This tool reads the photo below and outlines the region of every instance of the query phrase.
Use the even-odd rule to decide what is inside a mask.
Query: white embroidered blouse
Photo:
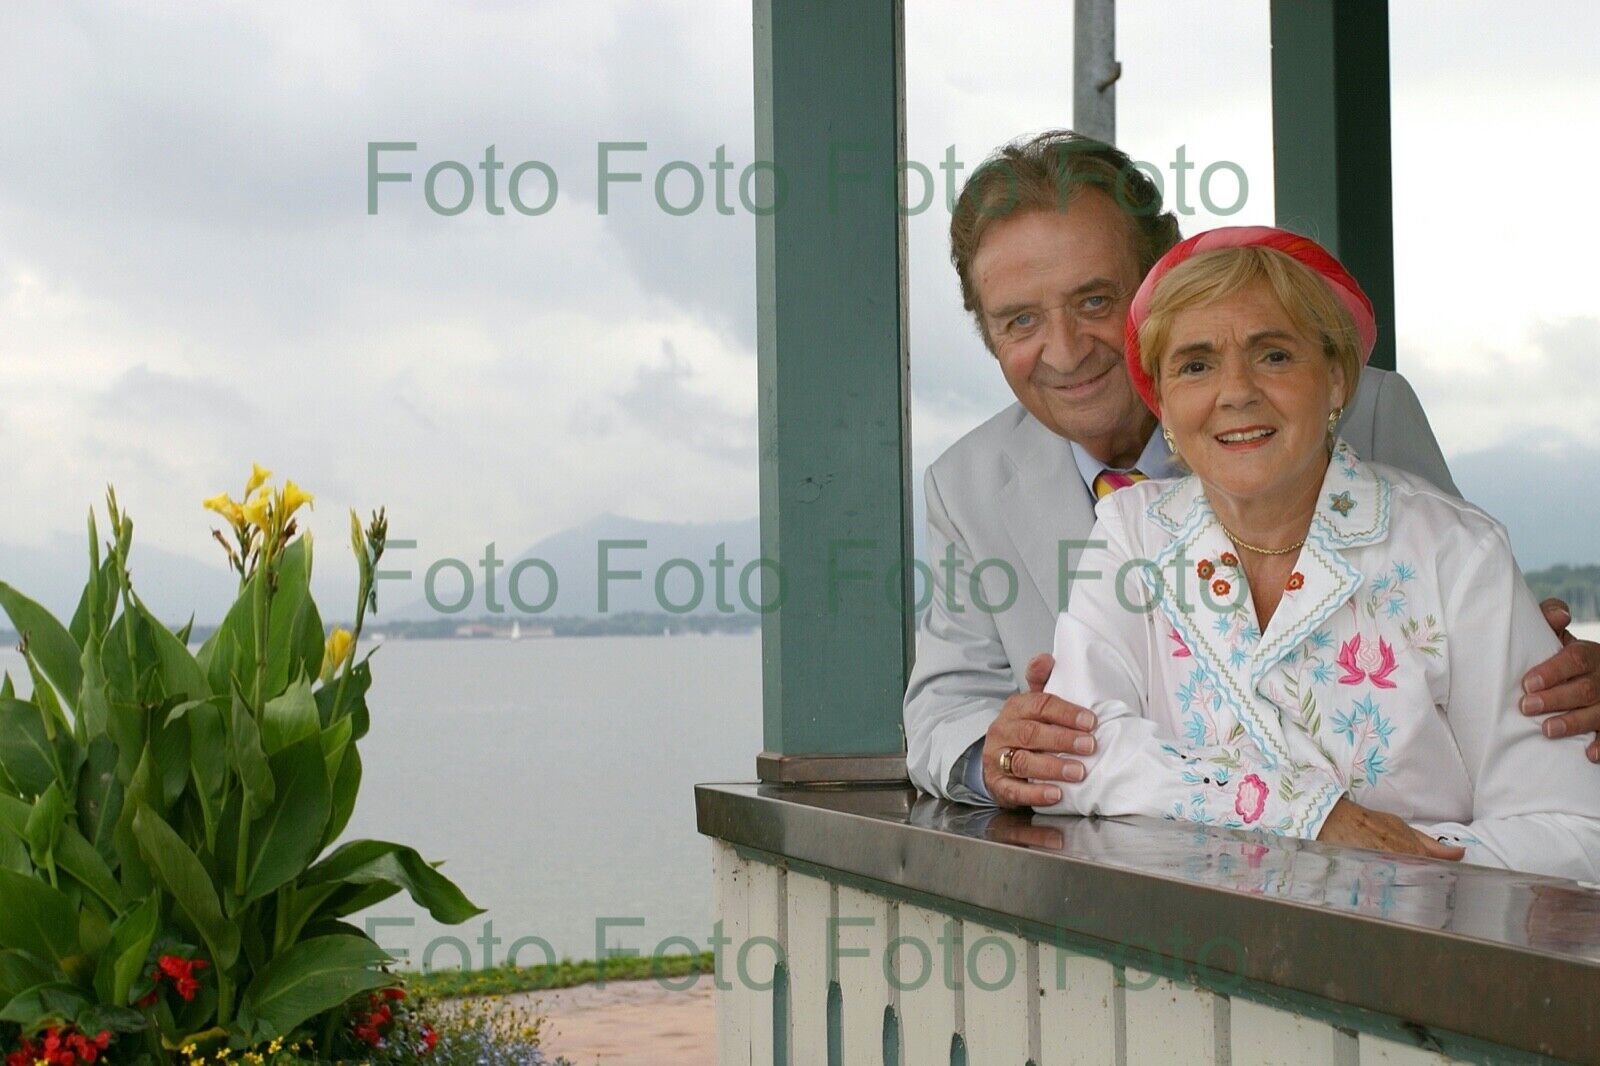
[[[1090,545],[1072,567],[1070,599],[1055,633],[1056,668],[1046,691],[1094,710],[1100,719],[1085,781],[1063,787],[1063,800],[1040,813],[1139,814],[1314,838],[1339,796],[1398,816],[1428,833],[1467,848],[1466,862],[1600,881],[1600,773],[1584,757],[1587,736],[1550,740],[1517,709],[1521,677],[1559,647],[1514,562],[1505,529],[1485,513],[1400,470],[1361,461],[1341,441],[1330,460],[1316,514],[1283,597],[1264,633],[1258,628],[1243,570],[1196,477],[1131,485],[1100,501]]]

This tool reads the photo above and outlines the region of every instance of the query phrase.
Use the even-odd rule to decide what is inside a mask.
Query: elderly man
[[[969,803],[1016,807],[1052,804],[1085,773],[1082,764],[1058,753],[1092,752],[1094,717],[1089,711],[1043,694],[1056,616],[1065,607],[1072,567],[1094,523],[1094,500],[1137,480],[1174,474],[1162,435],[1128,379],[1122,354],[1128,304],[1147,270],[1180,238],[1175,216],[1161,209],[1160,192],[1119,150],[1060,130],[1004,147],[971,175],[952,212],[951,251],[966,305],[1018,401],[967,434],[930,466],[925,485],[935,595],[922,625],[904,710],[910,776],[925,792]],[[1364,458],[1399,467],[1457,492],[1412,387],[1397,373],[1367,369],[1338,431]],[[1553,737],[1600,729],[1600,645],[1575,640],[1563,631],[1570,619],[1564,604],[1546,601],[1545,615],[1565,648],[1525,677],[1521,713],[1550,714],[1543,731]],[[1600,762],[1599,739],[1587,748],[1591,762]]]

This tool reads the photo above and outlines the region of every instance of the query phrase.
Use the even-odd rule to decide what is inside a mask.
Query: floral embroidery
[[[1213,563],[1207,559],[1201,559],[1197,565],[1197,574],[1203,580],[1209,580],[1213,575],[1215,571]]]
[[[1245,776],[1238,786],[1234,808],[1236,813],[1241,816],[1246,824],[1253,823],[1260,818],[1264,810],[1268,793],[1267,786],[1259,776],[1253,773]]]
[[[1441,655],[1440,646],[1445,638],[1445,634],[1439,627],[1435,616],[1429,613],[1420,623],[1413,617],[1408,619],[1401,627],[1402,638],[1409,649],[1437,658]]]
[[[1355,503],[1349,491],[1336,494],[1330,494],[1330,501],[1329,506],[1341,516],[1348,516],[1355,507]]]
[[[1380,637],[1376,648],[1369,644],[1364,647],[1359,633],[1340,646],[1337,662],[1346,672],[1338,681],[1344,685],[1355,685],[1367,680],[1376,688],[1392,689],[1397,686],[1387,678],[1396,670],[1396,659],[1391,645]]]
[[[1177,646],[1171,653],[1171,657],[1177,658],[1184,657],[1192,657],[1192,652],[1175,628],[1169,628],[1169,638],[1175,642]]]
[[[1365,600],[1366,614],[1372,618],[1378,618],[1381,612],[1385,618],[1396,618],[1404,613],[1407,603],[1407,593],[1404,586],[1415,578],[1415,569],[1401,562],[1396,562],[1390,572],[1372,582]]]
[[[1238,559],[1232,552],[1224,552],[1220,557],[1220,561],[1225,565],[1232,567],[1238,567]]]
[[[1219,598],[1227,596],[1231,590],[1231,586],[1229,582],[1224,579],[1219,578],[1212,582],[1211,586],[1213,594]]]
[[[1286,583],[1285,590],[1291,592],[1301,589],[1304,585],[1304,576],[1300,571],[1296,571],[1291,574]]]
[[[1352,746],[1351,765],[1353,783],[1368,786],[1375,785],[1379,777],[1388,770],[1386,751],[1395,728],[1393,723],[1382,715],[1380,707],[1370,695],[1356,701],[1347,712],[1335,712],[1332,722],[1335,733]]]
[[[1179,686],[1175,696],[1184,715],[1185,738],[1194,747],[1210,747],[1220,742],[1217,714],[1222,704],[1222,696],[1216,685],[1203,666],[1196,665],[1185,683]]]

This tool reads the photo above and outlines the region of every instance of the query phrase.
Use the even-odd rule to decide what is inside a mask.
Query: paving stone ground
[[[592,985],[506,997],[547,1018],[543,1048],[552,1058],[562,1054],[578,1066],[707,1066],[715,1062],[715,1023],[713,989],[710,977],[702,974],[691,988],[683,991],[669,991],[653,980],[609,982],[601,989]]]

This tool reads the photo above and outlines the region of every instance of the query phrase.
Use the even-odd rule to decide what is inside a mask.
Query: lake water
[[[391,641],[373,659],[372,730],[361,744],[365,778],[348,836],[394,840],[414,845],[430,860],[447,859],[444,869],[486,913],[461,928],[439,927],[406,899],[385,903],[367,916],[415,924],[372,929],[381,944],[419,966],[431,944],[433,968],[460,966],[459,950],[439,937],[454,936],[469,945],[473,967],[483,965],[485,935],[501,939],[491,952],[498,963],[518,937],[543,937],[559,957],[594,958],[598,917],[642,917],[644,926],[613,929],[605,943],[649,952],[667,936],[686,936],[704,948],[711,933],[710,844],[695,831],[692,785],[708,781],[753,780],[762,733],[759,635],[665,638],[615,637],[510,641]],[[10,647],[0,652],[0,668],[19,673],[20,657]],[[518,958],[524,964],[545,961],[541,947],[529,943]]]
[[[432,967],[460,966],[460,951],[442,937],[454,936],[468,948],[474,968],[484,963],[486,935],[501,941],[488,949],[498,962],[517,938],[542,937],[559,957],[594,958],[598,918],[642,917],[644,926],[612,928],[604,943],[648,952],[669,936],[689,937],[704,947],[711,932],[710,844],[695,831],[692,786],[697,782],[751,780],[761,741],[759,636],[483,641],[398,641],[385,644],[375,657],[372,730],[362,744],[366,778],[349,834],[411,843],[430,859],[447,859],[445,869],[487,913],[463,928],[439,928],[406,900],[387,903],[368,916],[403,923],[372,930],[384,947],[408,952],[411,965],[420,966],[432,945]],[[10,648],[0,650],[0,668],[17,674],[21,658]],[[543,962],[542,949],[529,943],[518,961]],[[1587,639],[1600,639],[1600,623],[1574,627]]]

